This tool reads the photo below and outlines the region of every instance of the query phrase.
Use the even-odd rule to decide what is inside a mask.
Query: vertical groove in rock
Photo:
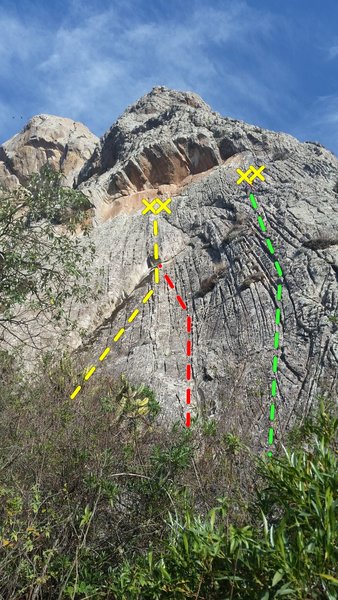
[[[164,421],[176,420],[180,414],[179,403],[184,406],[185,375],[183,371],[184,341],[181,312],[174,295],[169,293],[162,278],[151,301],[142,307],[142,297],[153,284],[153,273],[148,265],[153,243],[149,215],[142,215],[142,198],[172,198],[170,214],[160,212],[160,256],[179,293],[186,301],[194,321],[192,334],[194,385],[191,410],[237,424],[254,446],[261,447],[269,426],[267,406],[271,381],[276,285],[276,272],[256,215],[251,209],[244,186],[238,186],[236,169],[247,170],[250,165],[265,165],[265,181],[255,182],[254,189],[268,233],[283,270],[283,296],[280,332],[280,364],[277,405],[276,434],[281,440],[289,427],[309,410],[317,393],[337,393],[338,334],[334,319],[338,314],[338,213],[336,192],[338,161],[331,153],[310,143],[301,143],[289,135],[268,131],[215,114],[197,95],[157,87],[125,112],[99,142],[86,133],[83,150],[78,141],[78,159],[71,163],[72,150],[76,154],[76,128],[68,129],[61,119],[56,134],[48,132],[49,147],[69,170],[70,179],[81,169],[75,185],[89,196],[95,207],[95,226],[90,236],[98,248],[93,268],[104,266],[104,297],[86,307],[76,306],[72,312],[81,326],[85,321],[88,334],[87,352],[93,361],[120,327],[127,327],[124,338],[113,344],[110,357],[102,368],[113,375],[124,371],[132,382],[143,382],[153,388],[163,408]],[[47,141],[30,143],[32,124],[21,136],[4,144],[0,154],[0,180],[14,185],[21,167],[23,176],[43,159]],[[55,127],[55,120],[34,120],[35,128]],[[137,306],[141,313],[129,327],[126,319]],[[23,168],[27,143],[31,149],[31,162]],[[80,346],[79,338],[68,339],[72,347]]]

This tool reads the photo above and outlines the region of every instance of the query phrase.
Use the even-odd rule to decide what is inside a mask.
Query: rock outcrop
[[[92,156],[84,165],[79,174],[77,183],[88,196],[96,207],[96,217],[99,222],[116,215],[118,211],[131,212],[137,210],[141,198],[140,189],[150,200],[161,194],[175,195],[182,185],[187,184],[194,178],[222,164],[227,160],[243,151],[259,146],[268,149],[271,156],[277,161],[291,153],[296,142],[291,136],[275,134],[254,126],[250,126],[232,119],[224,118],[212,111],[208,106],[197,94],[173,91],[162,87],[155,87],[151,92],[127,109],[112,127],[101,139]]]
[[[245,440],[258,448],[266,447],[269,418],[273,355],[278,354],[278,383],[274,426],[276,439],[281,441],[286,430],[309,410],[317,393],[338,393],[338,159],[317,142],[301,143],[291,136],[266,130],[217,115],[195,94],[172,91],[162,87],[154,89],[126,111],[103,137],[79,173],[76,184],[96,206],[96,224],[91,235],[97,246],[96,266],[104,266],[104,298],[85,307],[77,307],[75,315],[89,335],[82,346],[78,337],[69,341],[78,352],[87,351],[89,363],[98,364],[98,357],[107,345],[112,350],[99,369],[113,373],[124,372],[133,383],[145,383],[155,390],[167,421],[179,418],[185,409],[186,367],[185,313],[177,303],[176,294],[181,295],[193,320],[192,339],[192,414],[199,412],[207,418],[221,418],[226,430],[234,426],[241,431]],[[142,214],[142,198],[149,200],[157,197],[163,201],[171,196],[170,213],[163,211],[157,215],[159,253],[163,266],[159,284],[154,283],[150,257],[153,252],[153,213]],[[277,275],[274,263],[278,259],[283,271],[283,288],[278,350],[274,350]],[[250,166],[264,165],[265,182],[255,178],[252,190],[245,184],[237,184],[237,169],[248,170]],[[162,278],[166,272],[175,283],[176,291],[170,290]],[[250,191],[254,192],[259,208],[254,211],[248,198]],[[138,317],[130,325],[128,319],[135,308],[141,309]],[[144,305],[142,299],[149,289],[155,289],[152,298]],[[126,330],[118,342],[111,341],[122,326]],[[266,238],[273,244],[274,255],[267,249]],[[265,233],[258,219],[259,215],[267,227]]]
[[[41,114],[32,118],[20,133],[11,138],[0,147],[0,184],[7,189],[12,189],[19,184],[23,184],[28,176],[38,171],[48,161],[61,170],[65,177],[64,184],[72,187],[74,178],[77,176],[85,161],[89,159],[93,152],[99,139],[83,125],[70,119]]]

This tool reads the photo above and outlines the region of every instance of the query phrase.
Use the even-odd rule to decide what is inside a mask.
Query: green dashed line
[[[276,262],[274,263],[278,276],[281,277],[283,276],[283,274],[282,270],[278,261],[274,261]]]
[[[253,194],[249,194],[251,195],[249,196],[252,206],[255,210],[257,209],[257,205],[256,200]]]
[[[271,387],[271,393],[272,397],[275,397],[277,392],[277,382],[275,378],[272,382]]]
[[[275,321],[276,325],[279,325],[280,323],[281,312],[279,308],[277,308],[276,311]]]
[[[274,254],[275,251],[272,244],[270,239],[268,237],[266,240],[266,244],[270,253],[273,254]]]
[[[276,377],[277,374],[279,358],[275,353],[272,363],[272,371]],[[275,398],[277,394],[277,380],[275,377],[271,383],[271,397]],[[274,347],[275,351],[278,350],[280,341],[280,335],[278,330],[275,330],[274,335]],[[275,250],[271,240],[267,237],[265,241],[267,248],[271,255],[275,255]],[[276,296],[276,301],[279,302],[282,300],[282,283],[277,283]],[[257,220],[259,226],[262,232],[265,233],[267,228],[262,216],[258,215]],[[273,427],[270,427],[268,434],[268,443],[271,447],[272,443],[273,445],[275,432]],[[283,272],[280,264],[278,260],[273,263],[279,278],[283,278]],[[281,310],[277,306],[275,314],[275,322],[276,326],[280,325],[281,319]],[[256,210],[259,208],[254,194],[250,193],[249,198],[253,209]],[[276,407],[273,401],[270,405],[270,421],[273,422],[275,418],[275,411]],[[266,454],[270,457],[273,455],[270,449]]]
[[[258,216],[257,221],[258,219],[258,223],[262,231],[264,232],[266,231],[266,227],[264,222],[262,218],[260,217],[262,216]]]

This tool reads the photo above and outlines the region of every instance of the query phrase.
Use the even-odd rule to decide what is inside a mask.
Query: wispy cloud
[[[22,62],[28,59],[32,50],[38,45],[38,40],[34,37],[32,38],[31,32],[24,27],[24,23],[10,15],[2,14],[1,19],[0,53],[1,58],[0,65],[0,74],[3,75],[7,72],[13,60],[22,61]]]
[[[305,111],[302,119],[299,123],[295,133],[301,140],[318,141],[325,139],[325,144],[330,151],[337,152],[338,146],[338,94],[336,95],[330,95],[317,98],[309,108]]]
[[[23,114],[25,119],[40,112],[56,114],[82,121],[97,134],[102,134],[125,108],[156,85],[196,91],[220,113],[275,129],[294,130],[303,111],[303,101],[309,109],[315,98],[308,100],[302,90],[302,66],[295,67],[292,52],[288,58],[288,49],[298,35],[299,45],[302,33],[288,16],[272,10],[270,2],[264,0],[258,5],[249,0],[214,0],[210,4],[197,0],[182,4],[177,0],[168,3],[163,0],[114,0],[113,4],[105,0],[93,0],[89,3],[73,0],[66,2],[64,11],[58,11],[53,3],[45,4],[40,0],[35,0],[27,11],[14,11],[13,6],[3,11],[0,38],[1,65],[0,72],[4,92],[1,101],[5,111]],[[1,137],[5,140],[5,131],[14,133],[13,122],[4,128],[4,119],[0,119]],[[330,55],[334,58],[337,46],[332,45]],[[304,63],[308,71],[308,56],[304,56]]]
[[[329,96],[324,96],[319,98],[316,104],[317,114],[317,118],[315,118],[314,123],[316,126],[324,124],[330,126],[338,123],[338,95],[331,95]],[[337,136],[338,138],[338,131]]]
[[[71,17],[51,35],[48,50],[44,43],[48,33],[48,28],[38,44],[35,36],[36,22],[23,27],[22,23],[11,20],[8,28],[6,45],[12,48],[11,53],[6,55],[3,63],[9,71],[13,62],[24,64],[30,54],[37,58],[30,70],[29,76],[40,106],[45,110],[82,120],[97,131],[104,122],[107,127],[115,115],[123,109],[127,101],[133,101],[153,85],[160,83],[182,89],[193,89],[207,95],[209,90],[219,84],[219,77],[228,78],[231,84],[227,91],[227,102],[235,108],[236,104],[235,97],[243,96],[242,101],[247,102],[248,95],[242,88],[243,71],[229,75],[233,70],[231,63],[231,45],[236,46],[240,54],[250,39],[251,27],[244,15],[248,8],[246,2],[226,2],[220,10],[197,3],[189,18],[179,20],[177,14],[165,22],[153,20],[142,22],[119,10],[119,5],[93,14],[83,10],[80,22],[75,22]],[[270,18],[261,14],[255,31],[265,38],[271,28]],[[217,45],[228,51],[221,62],[215,49]],[[24,43],[19,49],[13,41],[22,35]],[[266,91],[263,83],[261,93],[260,105]],[[73,9],[78,10],[77,3],[72,2]]]
[[[127,100],[133,101],[153,85],[161,83],[179,89],[192,89],[207,97],[211,95],[209,90],[219,88],[221,78],[226,89],[225,101],[226,109],[235,114],[239,104],[243,107],[254,102],[261,111],[273,112],[281,97],[268,84],[270,66],[270,57],[265,56],[266,75],[251,77],[250,72],[255,65],[255,52],[263,54],[260,44],[269,37],[274,26],[273,19],[267,14],[251,11],[250,20],[245,17],[249,6],[244,1],[236,4],[229,2],[224,4],[222,9],[215,9],[198,4],[188,19],[178,21],[177,14],[165,22],[149,21],[145,23],[125,18],[113,8],[94,16],[87,16],[78,27],[64,26],[57,31],[50,55],[38,65],[37,70],[42,78],[40,88],[49,104],[53,104],[55,112],[86,120],[88,125],[97,129],[103,119],[110,123],[112,112],[121,111]],[[248,62],[249,68],[241,66],[241,58]],[[253,18],[257,24],[253,32],[251,22]],[[234,61],[234,48],[238,55]]]
[[[20,117],[19,118],[13,115],[13,111],[10,106],[6,103],[0,101],[0,131],[4,131],[8,126],[8,124],[13,122],[14,130],[19,131],[17,130],[24,125]],[[19,122],[20,119],[20,124]]]
[[[332,59],[336,58],[338,55],[338,45],[335,45],[330,48],[329,49],[329,58]]]

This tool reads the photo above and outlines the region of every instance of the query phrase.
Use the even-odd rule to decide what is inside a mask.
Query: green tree
[[[88,234],[88,211],[91,206],[84,193],[62,186],[63,175],[47,164],[37,173],[31,176],[24,185],[12,191],[0,190],[0,333],[4,334],[4,329],[11,332],[16,324],[22,332],[33,321],[42,316],[65,325],[72,324],[64,307],[69,307],[69,298],[76,302],[85,300],[87,294],[90,274],[86,269],[92,260],[95,249],[92,243],[83,244],[82,237],[79,233]]]

